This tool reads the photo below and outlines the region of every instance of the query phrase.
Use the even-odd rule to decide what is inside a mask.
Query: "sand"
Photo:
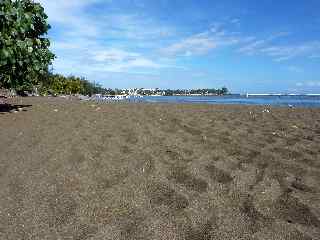
[[[114,103],[108,104],[62,100],[57,98],[24,98],[9,100],[19,106],[0,108],[0,239],[102,239],[184,239],[188,240],[223,239],[320,239],[320,109],[296,109],[282,108],[255,106],[236,106]]]

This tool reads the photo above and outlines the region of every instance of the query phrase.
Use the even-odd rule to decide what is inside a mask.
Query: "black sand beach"
[[[20,106],[0,109],[0,239],[91,239],[187,239],[257,239],[261,240],[280,239],[320,239],[320,109],[267,108],[260,106],[177,105],[161,104],[129,104],[123,103],[107,104],[85,103],[54,98],[24,98],[13,102]]]

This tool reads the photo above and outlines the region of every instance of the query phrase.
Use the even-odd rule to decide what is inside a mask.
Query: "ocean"
[[[272,106],[295,107],[309,107],[320,108],[320,96],[297,95],[291,96],[250,96],[248,97],[240,95],[228,95],[226,96],[147,96],[142,98],[141,101],[145,102],[156,103],[194,103],[217,104],[229,104],[252,105],[268,105]]]

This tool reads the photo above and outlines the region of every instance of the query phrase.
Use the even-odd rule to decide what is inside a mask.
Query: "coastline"
[[[320,100],[319,96],[315,95],[310,96],[304,95],[295,95],[271,96],[267,95],[251,96],[232,95],[216,96],[150,96],[114,96],[110,97],[108,96],[98,95],[90,98],[83,96],[78,97],[82,100],[87,101],[95,101],[100,103],[119,102],[125,101],[123,102],[152,103],[159,103],[182,104],[205,104],[228,105],[248,105],[263,106],[267,107],[271,106],[275,107],[276,106],[294,108],[298,107],[301,108],[320,108]]]
[[[18,105],[22,110],[14,113],[0,112],[0,168],[0,237],[15,239],[30,235],[40,238],[71,238],[114,239],[118,237],[136,239],[266,239],[276,238],[293,239],[316,239],[320,234],[320,207],[319,203],[320,189],[320,109],[268,107],[267,112],[265,106],[187,104],[121,103],[102,104],[57,98],[21,98],[8,100]]]

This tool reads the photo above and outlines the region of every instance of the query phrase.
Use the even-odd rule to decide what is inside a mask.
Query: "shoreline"
[[[320,204],[318,200],[320,195],[320,109],[270,107],[268,112],[261,106],[191,104],[116,103],[102,104],[57,98],[22,98],[9,100],[23,110],[15,113],[0,112],[0,238],[17,239],[32,235],[39,239],[74,239],[78,238],[105,239],[222,239],[316,239],[320,234]]]
[[[217,102],[195,101],[176,102],[174,101],[144,101],[140,98],[132,100],[125,99],[121,100],[115,100],[109,101],[97,100],[93,99],[87,100],[80,99],[79,97],[73,96],[54,97],[52,96],[46,97],[42,97],[15,97],[6,99],[3,105],[18,105],[24,102],[34,102],[34,101],[39,103],[44,102],[54,102],[77,103],[86,104],[111,105],[123,105],[127,104],[138,105],[150,104],[155,105],[173,105],[180,106],[178,105],[195,106],[201,106],[205,108],[210,106],[223,107],[253,108],[258,108],[262,110],[273,109],[283,109],[292,110],[297,109],[306,110],[311,109],[316,110],[320,109],[320,105],[302,105],[280,104],[272,104],[250,103],[223,103]]]
[[[123,105],[127,104],[138,105],[160,105],[168,106],[166,105],[187,106],[200,106],[205,108],[210,107],[217,107],[221,108],[226,107],[226,108],[230,107],[247,108],[256,108],[264,110],[265,109],[284,109],[291,110],[289,109],[306,110],[316,110],[320,109],[320,106],[308,106],[298,105],[298,106],[282,104],[283,105],[264,104],[260,104],[248,103],[244,104],[238,103],[221,103],[217,102],[193,101],[184,102],[164,101],[139,101],[139,99],[131,101],[130,100],[104,101],[98,101],[94,99],[86,100],[80,99],[74,96],[54,97],[44,97],[41,96],[37,97],[19,97],[7,98],[4,105],[18,105],[24,102],[30,103],[34,102],[39,103],[66,103],[77,103],[86,104],[93,105],[91,104],[104,105]]]
[[[76,101],[98,103],[104,103],[109,104],[114,102],[121,103],[140,103],[138,104],[147,103],[172,104],[188,104],[219,105],[234,106],[238,105],[245,106],[255,106],[268,108],[272,107],[291,108],[311,108],[316,109],[320,108],[320,98],[317,96],[308,96],[304,95],[294,96],[259,96],[246,98],[245,96],[236,95],[220,96],[128,96],[124,95],[114,96],[104,96],[100,95],[91,97],[79,95],[60,95],[62,96],[32,97],[30,96],[25,98],[33,98],[41,100],[42,99],[60,99]],[[22,99],[25,97],[17,97],[11,99]]]

